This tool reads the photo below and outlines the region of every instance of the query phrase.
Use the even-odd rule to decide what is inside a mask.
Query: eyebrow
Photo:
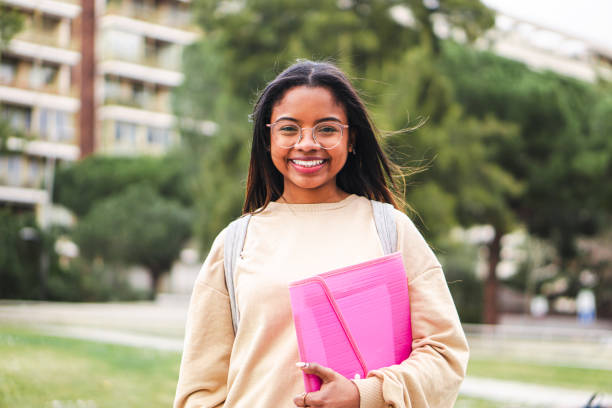
[[[330,117],[325,117],[317,120],[316,119],[315,124],[317,124],[321,122],[332,121],[340,123],[342,123],[342,121],[336,117],[334,117],[328,116]],[[277,118],[275,122],[277,122],[281,120],[287,120],[292,121],[297,123],[301,123],[300,122],[299,120],[292,117],[286,116],[282,116],[278,118]]]

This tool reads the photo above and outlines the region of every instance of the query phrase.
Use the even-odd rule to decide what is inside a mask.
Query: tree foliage
[[[575,238],[581,234],[592,234],[606,226],[605,219],[610,214],[609,189],[600,183],[612,175],[612,146],[608,131],[612,125],[610,95],[601,94],[591,85],[549,72],[534,72],[519,63],[490,54],[449,45],[442,65],[454,83],[458,98],[467,112],[478,117],[493,116],[517,125],[521,137],[501,144],[497,158],[500,164],[525,185],[525,190],[511,202],[514,211],[534,234],[553,240],[563,257],[568,259],[576,255]]]
[[[41,290],[39,284],[39,275],[41,243],[41,233],[37,226],[32,214],[20,214],[13,211],[9,208],[0,208],[0,298],[23,298],[28,299],[39,298]]]
[[[24,18],[23,13],[12,7],[2,4],[4,5],[0,5],[0,56],[12,38],[23,29],[24,23]]]
[[[149,185],[134,185],[120,193],[95,203],[85,217],[81,219],[73,235],[83,255],[91,260],[100,258],[111,264],[134,265],[141,265],[147,268],[151,275],[154,294],[159,279],[163,273],[170,269],[191,232],[191,214],[178,203],[161,198]]]
[[[139,157],[121,157],[91,156],[74,163],[63,163],[56,173],[54,200],[70,209],[78,216],[85,216],[98,201],[120,193],[129,187],[138,184],[148,185],[156,191],[161,196],[176,200],[186,206],[190,206],[193,200],[188,169],[183,164],[183,158],[171,152],[168,156],[160,157],[143,156]]]

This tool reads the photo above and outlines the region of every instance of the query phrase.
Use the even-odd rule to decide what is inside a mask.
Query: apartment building
[[[12,130],[6,142],[6,151],[0,155],[0,202],[8,202],[18,206],[30,207],[48,202],[55,160],[75,160],[79,157],[78,136],[74,129],[79,108],[79,101],[73,80],[80,58],[75,22],[81,11],[80,2],[68,0],[0,0],[4,4],[18,9],[24,14],[24,29],[16,35],[2,55],[0,62],[0,114],[8,123]]]
[[[162,154],[178,141],[170,97],[172,89],[181,83],[183,78],[180,68],[182,49],[198,38],[198,32],[190,24],[189,0],[0,0],[0,4],[18,9],[25,17],[24,29],[12,39],[2,55],[0,65],[0,115],[8,122],[14,135],[8,139],[6,152],[0,155],[0,202],[39,208],[51,198],[54,168],[58,159],[72,161],[93,153],[115,155]]]
[[[178,0],[96,0],[96,18],[98,27],[96,32],[97,62],[95,92],[97,111],[94,146],[96,152],[108,154],[158,154],[166,151],[169,147],[178,142],[178,135],[175,130],[175,118],[172,114],[170,94],[173,88],[180,84],[184,78],[180,68],[182,49],[187,45],[195,41],[198,35],[190,23],[189,2]]]

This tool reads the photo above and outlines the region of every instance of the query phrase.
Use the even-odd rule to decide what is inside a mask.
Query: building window
[[[46,109],[40,109],[39,114],[39,133],[42,139],[52,139],[53,137],[49,124],[49,116],[50,112]]]
[[[71,121],[70,113],[43,108],[39,112],[39,131],[41,138],[53,141],[69,141],[73,139],[74,130]]]
[[[110,103],[117,102],[121,99],[121,85],[120,81],[117,77],[111,76],[105,76],[105,85],[104,90],[105,96],[105,100]]]
[[[104,33],[103,40],[103,51],[107,57],[112,59],[116,58],[125,61],[140,62],[144,55],[144,37],[137,34],[116,30],[109,30]]]
[[[136,106],[140,107],[144,107],[145,105],[146,100],[148,96],[145,92],[145,88],[143,83],[139,82],[137,82],[132,84],[132,98],[136,105]]]
[[[8,174],[8,185],[21,185],[21,156],[11,155],[13,156],[8,156],[7,160]]]
[[[167,147],[171,144],[171,139],[170,130],[162,128],[148,127],[147,130],[147,140],[149,144],[160,145]]]
[[[72,121],[69,113],[60,111],[56,111],[56,126],[58,139],[61,141],[69,141],[73,139],[74,135],[74,130]]]
[[[29,172],[28,177],[29,183],[31,187],[36,187],[38,186],[41,174],[40,173],[40,166],[37,160],[30,160],[29,163]]]
[[[41,29],[45,32],[51,34],[55,32],[61,21],[59,18],[54,17],[47,15],[43,15],[41,23]]]
[[[0,62],[0,84],[12,84],[15,79],[17,71],[18,63],[16,59],[4,56],[3,56]]]
[[[44,64],[42,65],[34,65],[30,73],[30,85],[34,88],[39,88],[44,87],[51,86],[56,83],[57,78],[59,69],[58,66],[50,64]]]
[[[115,141],[121,144],[133,145],[136,141],[136,135],[137,127],[136,125],[124,122],[115,122]]]
[[[29,132],[31,128],[31,108],[12,105],[2,104],[2,116],[9,124],[12,128],[16,130],[25,132]]]

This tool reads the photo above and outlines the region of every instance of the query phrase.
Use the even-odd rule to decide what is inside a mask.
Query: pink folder
[[[371,370],[399,363],[408,358],[411,351],[412,338],[407,280],[401,254],[397,252],[373,260],[331,271],[289,284],[289,289],[301,361],[318,363],[330,368],[351,379],[357,374],[362,378]],[[317,376],[305,374],[304,379],[306,392],[320,390],[321,382]]]

